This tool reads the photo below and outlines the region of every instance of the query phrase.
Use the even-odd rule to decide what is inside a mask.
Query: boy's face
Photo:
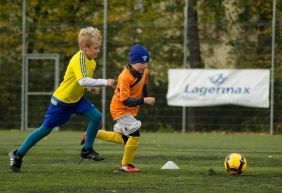
[[[101,42],[100,43],[96,43],[90,46],[91,47],[86,47],[86,45],[83,49],[82,47],[82,50],[87,57],[88,58],[92,59],[97,57],[98,56],[100,52]]]
[[[145,70],[146,68],[147,70],[148,65],[147,61],[146,63],[139,63],[131,64],[132,66],[138,73],[143,74]]]

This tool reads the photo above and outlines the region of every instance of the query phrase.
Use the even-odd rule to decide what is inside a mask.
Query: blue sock
[[[42,126],[41,126],[30,133],[29,135],[25,140],[21,146],[17,149],[19,154],[23,156],[27,153],[29,149],[33,146],[40,140],[44,137],[48,135],[51,131],[53,129],[47,129]]]
[[[87,129],[87,135],[84,147],[86,149],[92,149],[93,147],[94,141],[96,137],[96,135],[99,129],[102,116],[100,112],[96,109],[91,109],[91,110],[84,112],[83,115],[84,116],[88,118],[90,120]]]

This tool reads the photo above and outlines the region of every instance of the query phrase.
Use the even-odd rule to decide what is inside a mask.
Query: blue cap
[[[131,64],[140,63],[144,63],[149,62],[150,58],[149,54],[146,48],[139,44],[135,44],[135,45],[131,47],[129,54],[128,59],[130,63]]]

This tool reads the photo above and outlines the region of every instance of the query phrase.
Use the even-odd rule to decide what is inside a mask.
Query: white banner
[[[262,69],[244,69],[240,70],[214,69],[170,69],[168,72],[168,79],[169,83],[168,88],[167,99],[168,105],[175,106],[186,106],[190,107],[201,106],[208,106],[228,104],[240,105],[252,107],[269,108],[269,91],[270,71]]]

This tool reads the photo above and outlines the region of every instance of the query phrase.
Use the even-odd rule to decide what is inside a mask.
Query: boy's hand
[[[96,87],[90,87],[92,88],[87,88],[87,91],[94,95],[96,95],[100,93],[101,89],[102,88]]]
[[[107,86],[109,86],[113,88],[115,88],[115,83],[114,79],[107,79]]]
[[[145,97],[144,100],[144,104],[153,105],[154,105],[155,101],[155,97]]]

